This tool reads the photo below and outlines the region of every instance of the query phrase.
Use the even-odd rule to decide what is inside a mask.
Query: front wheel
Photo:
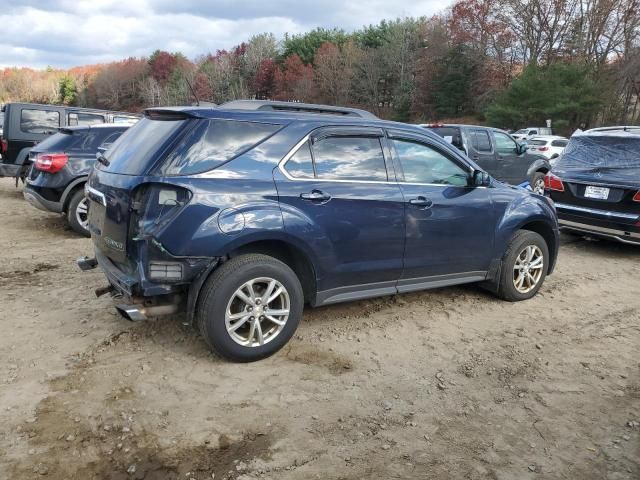
[[[506,301],[519,301],[531,298],[538,292],[545,279],[549,262],[549,252],[547,244],[541,235],[532,231],[520,230],[513,237],[503,257],[497,294]]]
[[[545,174],[541,172],[536,172],[533,176],[530,182],[531,187],[532,191],[540,195],[544,195],[545,191],[545,184],[544,180]]]
[[[203,287],[196,311],[196,321],[200,331],[213,353],[232,361],[247,362],[259,360],[275,353],[286,344],[296,330],[302,316],[304,300],[302,287],[295,273],[284,263],[272,257],[258,254],[250,254],[232,258],[216,269]]]
[[[73,195],[69,203],[67,211],[67,219],[69,224],[74,231],[86,237],[90,237],[90,232],[88,228],[89,200],[85,197],[83,189],[78,189]]]

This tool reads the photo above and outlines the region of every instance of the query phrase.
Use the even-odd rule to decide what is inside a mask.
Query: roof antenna
[[[186,76],[186,74],[184,78],[192,94],[196,101],[196,105],[199,107],[200,106],[200,102],[194,88]]]

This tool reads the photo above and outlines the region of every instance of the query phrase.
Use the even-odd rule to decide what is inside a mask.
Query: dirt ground
[[[70,232],[61,217],[35,210],[23,200],[21,190],[7,179],[0,181],[0,479],[10,479],[314,479],[640,479],[640,248],[564,236],[558,267],[535,299],[517,304],[504,303],[474,286],[436,290],[308,310],[294,339],[276,357],[240,366],[212,358],[193,329],[181,325],[179,316],[132,324],[117,316],[108,297],[94,298],[93,290],[106,284],[100,271],[78,272],[73,259],[91,253],[91,242]]]

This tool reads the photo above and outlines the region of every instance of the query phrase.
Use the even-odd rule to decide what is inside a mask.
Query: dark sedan
[[[88,205],[84,195],[84,186],[88,176],[96,160],[96,153],[107,148],[127,129],[129,125],[107,124],[64,128],[30,150],[29,160],[33,165],[29,173],[24,191],[24,198],[37,208],[47,211],[66,214],[69,223],[73,230],[85,236],[90,236],[87,227]]]

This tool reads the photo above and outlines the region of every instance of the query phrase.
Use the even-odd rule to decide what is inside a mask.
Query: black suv
[[[551,170],[551,166],[544,156],[529,152],[525,142],[521,143],[517,141],[505,131],[494,128],[472,125],[444,124],[428,124],[422,125],[445,139],[455,147],[462,151],[496,179],[510,184],[517,185],[529,184],[534,192],[544,195],[544,175]]]
[[[557,220],[551,200],[526,190],[497,182],[442,138],[420,127],[381,120],[362,110],[279,102],[235,101],[216,108],[189,107],[148,109],[144,118],[119,138],[92,170],[85,192],[90,201],[89,222],[96,257],[79,260],[80,268],[102,267],[110,285],[97,293],[111,292],[121,299],[117,310],[131,321],[182,310],[197,325],[212,350],[225,357],[241,361],[257,360],[275,352],[291,338],[302,316],[305,302],[313,306],[480,281],[506,301],[523,301],[534,296],[554,266],[558,248]]]
[[[608,127],[589,130],[572,136],[565,150],[545,179],[547,194],[555,202],[561,228],[591,236],[609,238],[622,242],[640,245],[640,127]]]
[[[0,143],[0,177],[12,177],[24,179],[29,169],[29,152],[32,147],[52,134],[56,133],[60,127],[112,123],[130,125],[139,119],[139,115],[128,113],[54,105],[46,105],[26,103],[8,103],[1,108],[4,113],[4,123]]]
[[[90,126],[61,128],[58,133],[51,136],[31,149],[29,159],[32,166],[27,178],[26,185],[23,192],[25,199],[37,208],[56,213],[65,213],[69,223],[73,230],[88,237],[89,233],[87,227],[88,203],[84,195],[84,186],[88,176],[96,160],[96,155],[107,150],[112,143],[127,129],[128,125],[101,124]]]

